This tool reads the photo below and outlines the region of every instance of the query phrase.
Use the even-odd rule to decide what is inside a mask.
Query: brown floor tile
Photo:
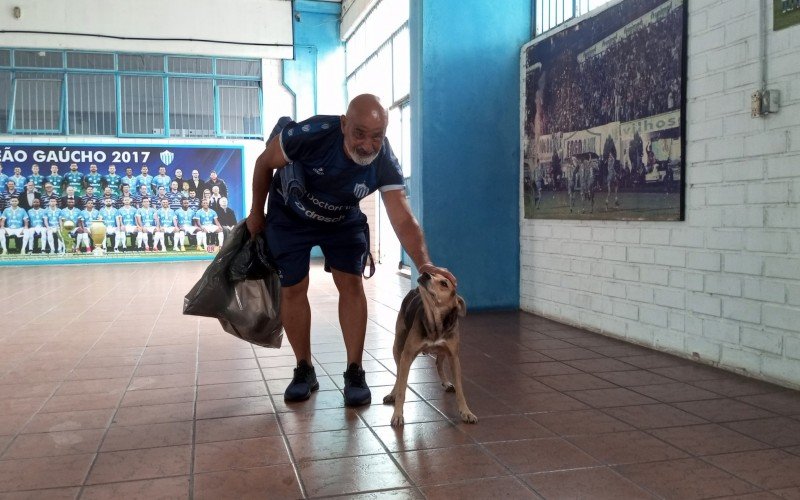
[[[401,452],[395,455],[398,462],[417,486],[424,486],[451,483],[470,479],[487,478],[508,475],[506,469],[500,465],[488,454],[475,445],[467,445],[454,447]]]
[[[282,438],[277,436],[226,441],[220,441],[209,443],[200,443],[196,445],[194,459],[194,472],[199,473],[233,469],[251,468],[290,463],[290,459]]]
[[[101,409],[99,410],[94,410],[48,413],[40,413],[33,416],[25,427],[22,433],[40,433],[94,429],[105,429],[110,424],[115,412],[115,409]]]
[[[542,439],[514,441],[498,443],[488,443],[483,446],[515,474],[520,474],[570,469],[600,465],[596,460],[566,440],[559,438],[542,438]]]
[[[290,412],[277,414],[277,418],[280,420],[283,431],[286,435],[295,434],[334,430],[353,429],[364,425],[355,410],[348,408],[334,408],[336,409],[319,410],[304,412]]]
[[[553,362],[545,362],[527,363],[521,364],[516,367],[519,372],[527,375],[536,376],[559,375],[580,373],[580,370],[565,363],[551,361]]]
[[[200,372],[197,377],[197,381],[198,385],[205,385],[222,384],[243,382],[262,381],[261,371],[258,369],[250,369],[248,370],[236,370],[214,371]]]
[[[124,395],[121,404],[122,407],[131,406],[144,406],[177,403],[193,402],[195,397],[195,387],[180,387],[178,388],[171,388],[127,391]]]
[[[700,460],[693,458],[651,463],[623,465],[615,468],[619,473],[632,481],[664,498],[699,499],[743,494],[758,491],[758,488]]]
[[[692,382],[717,379],[724,379],[730,376],[727,372],[707,366],[688,364],[683,365],[659,368],[652,368],[651,371],[669,378],[684,382]]]
[[[774,490],[773,493],[779,497],[784,499],[791,500],[796,500],[800,499],[800,487],[793,487],[795,488],[790,488]]]
[[[687,457],[687,454],[651,436],[640,431],[623,432],[594,435],[574,436],[567,438],[572,443],[576,445],[604,464],[610,465],[675,459]]]
[[[215,472],[195,475],[194,480],[193,498],[199,500],[218,500],[222,499],[261,500],[265,498],[265,492],[269,492],[270,498],[302,498],[302,496],[293,467],[287,464],[274,466]]]
[[[577,391],[571,391],[566,394],[594,408],[606,408],[622,406],[640,405],[657,403],[657,401],[625,388],[611,388],[607,389],[601,389]]]
[[[678,409],[666,404],[654,404],[652,405],[644,405],[608,408],[603,410],[608,414],[631,425],[640,429],[652,429],[666,427],[673,427],[705,423],[707,422],[703,419]]]
[[[130,383],[129,390],[156,389],[163,388],[186,387],[194,386],[196,375],[193,373],[179,373],[179,374],[144,376],[133,377]]]
[[[631,388],[641,386],[660,384],[666,384],[674,382],[673,380],[651,372],[647,370],[636,370],[632,370],[598,373],[598,377],[617,385]]]
[[[587,405],[568,395],[553,391],[550,392],[520,395],[516,398],[503,401],[513,410],[523,413],[534,413],[588,409]]]
[[[41,489],[13,492],[0,493],[0,499],[5,500],[73,500],[77,498],[81,488],[75,487],[68,488]]]
[[[527,415],[532,419],[557,434],[562,436],[588,434],[598,434],[623,431],[634,430],[632,426],[610,416],[598,410],[589,409],[572,411],[543,413]]]
[[[196,421],[195,434],[195,443],[236,440],[279,435],[280,431],[275,414],[245,416],[200,420]]]
[[[259,397],[211,400],[198,401],[196,405],[196,418],[201,419],[262,414],[274,413],[275,411],[268,396],[258,396]]]
[[[146,500],[174,500],[189,499],[191,490],[189,476],[179,476],[166,478],[95,485],[85,487],[81,495],[81,500],[104,500],[117,499],[132,500],[137,499]]]
[[[539,352],[557,361],[564,361],[584,359],[595,358],[600,358],[604,356],[595,351],[577,347],[571,347],[573,348],[557,349],[539,349]]]
[[[778,414],[790,416],[795,416],[800,415],[800,391],[783,391],[774,393],[739,397],[739,400],[765,409]]]
[[[631,387],[634,391],[662,402],[668,403],[722,398],[719,394],[709,391],[681,382],[650,385]]]
[[[94,484],[109,483],[183,475],[190,473],[191,457],[191,446],[174,446],[170,447],[118,451],[99,453],[90,473],[86,480],[86,484]]]
[[[706,460],[716,466],[736,476],[765,489],[779,489],[800,486],[800,457],[792,455],[780,450],[764,450],[762,451],[752,451],[720,455],[707,457]]]
[[[194,425],[192,421],[162,423],[130,426],[111,425],[99,451],[103,452],[149,448],[158,448],[183,445],[190,445],[192,441],[192,430]]]
[[[722,399],[718,400],[712,400],[684,402],[675,403],[674,406],[713,422],[728,422],[740,420],[772,417],[774,414],[760,408],[732,399]]]
[[[474,440],[461,429],[465,426],[455,425],[446,421],[429,422],[408,424],[400,427],[382,426],[372,428],[378,437],[388,450],[392,452],[436,448],[466,444],[471,444]]]
[[[621,499],[632,500],[639,499],[643,500],[657,498],[605,466],[580,469],[559,471],[525,475],[521,477],[538,493],[546,499],[574,499],[617,500]]]
[[[370,429],[362,428],[354,429],[317,432],[306,434],[295,434],[287,436],[290,448],[296,461],[300,462],[365,455],[381,454],[385,451],[381,442]]]
[[[114,418],[114,423],[125,426],[140,425],[191,420],[193,419],[194,411],[194,404],[190,402],[185,403],[180,403],[146,406],[124,407],[119,408]]]
[[[51,457],[65,455],[96,453],[105,432],[104,428],[91,430],[78,430],[46,433],[26,434],[18,435],[2,456],[2,460],[42,457]]]
[[[751,437],[775,447],[784,447],[800,445],[800,421],[785,417],[774,417],[761,419],[747,420],[735,422],[728,422],[724,426]]]
[[[765,444],[716,424],[706,424],[651,430],[651,434],[678,448],[694,455],[702,456],[761,449],[766,448]]]
[[[650,353],[652,354],[637,355],[617,358],[621,361],[645,369],[673,367],[673,366],[686,365],[686,361],[677,357],[662,353]]]
[[[363,491],[412,486],[403,473],[387,455],[381,454],[305,462],[298,464],[298,472],[309,497],[335,495],[343,495]]]
[[[553,437],[553,433],[526,416],[522,415],[508,415],[504,416],[500,416],[480,418],[479,425],[461,425],[460,429],[467,434],[480,443],[529,439],[548,437]]]
[[[519,499],[517,500],[529,499],[533,500],[541,498],[524,485],[519,479],[508,477],[490,478],[437,486],[431,486],[420,488],[427,500],[477,499],[502,498]]]
[[[614,384],[593,375],[582,373],[577,374],[556,375],[548,376],[542,376],[536,377],[536,380],[558,391],[569,391],[595,389],[608,388],[614,387]]]
[[[54,457],[43,457],[37,458],[0,461],[0,492],[53,488],[73,486],[81,486],[94,458],[94,454],[82,454]]]
[[[267,396],[267,389],[263,382],[254,381],[256,382],[245,382],[225,384],[206,385],[197,387],[197,401],[217,399],[225,399],[245,397]]]
[[[740,376],[731,375],[725,378],[709,380],[700,380],[692,382],[693,385],[728,397],[734,397],[754,395],[778,392],[782,391],[783,389],[772,384],[752,379],[748,379]]]
[[[612,358],[593,358],[591,359],[585,359],[568,361],[564,362],[568,365],[586,372],[594,373],[609,372],[614,372],[630,370],[636,370],[637,367]]]

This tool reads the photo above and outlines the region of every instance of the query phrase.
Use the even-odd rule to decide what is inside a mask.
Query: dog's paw
[[[450,393],[455,392],[455,389],[453,384],[451,383],[445,383],[447,384],[442,384],[445,390],[445,392],[449,392]]]
[[[400,415],[399,415],[395,414],[392,417],[391,422],[391,426],[396,427],[403,426],[404,424],[404,419],[401,413]]]
[[[393,393],[390,393],[383,398],[383,404],[390,404],[394,403],[395,399],[395,397]]]
[[[473,424],[477,423],[478,419],[477,418],[471,411],[467,410],[465,411],[460,411],[460,415],[463,422]]]

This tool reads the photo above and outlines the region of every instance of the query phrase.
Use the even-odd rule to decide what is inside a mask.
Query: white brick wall
[[[522,219],[521,226],[521,308],[558,320],[788,386],[800,387],[800,44],[800,26],[773,32],[771,7],[768,13],[768,88],[781,91],[781,112],[754,120],[749,113],[749,94],[759,87],[760,67],[758,60],[760,0],[690,0],[688,25],[686,222],[601,222]]]

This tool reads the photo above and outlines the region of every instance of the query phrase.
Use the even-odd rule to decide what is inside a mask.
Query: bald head
[[[380,152],[388,124],[388,112],[381,104],[377,96],[370,94],[362,94],[351,100],[346,115],[341,117],[341,126],[344,137],[345,154],[358,165],[367,166],[375,160]]]

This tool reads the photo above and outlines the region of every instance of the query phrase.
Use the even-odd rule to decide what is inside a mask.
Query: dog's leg
[[[393,392],[394,394],[394,411],[391,420],[391,426],[402,426],[404,423],[403,412],[403,408],[406,392],[410,367],[417,353],[414,350],[406,348],[402,352],[398,366],[397,378]]]
[[[400,359],[403,346],[402,344],[407,335],[407,333],[402,316],[401,314],[396,321],[396,330],[395,341],[393,344],[393,357],[395,361],[395,366],[400,367]],[[383,398],[383,404],[390,404],[394,402],[397,391],[397,380],[391,392]]]
[[[457,399],[458,410],[462,420],[467,423],[477,423],[477,418],[469,409],[466,403],[461,378],[461,369],[457,350],[451,354],[450,359],[451,368],[453,377],[454,387]]]
[[[436,355],[436,366],[439,377],[442,385],[446,392],[454,392],[454,387],[448,378],[444,369],[444,361],[447,356],[441,352]]]

